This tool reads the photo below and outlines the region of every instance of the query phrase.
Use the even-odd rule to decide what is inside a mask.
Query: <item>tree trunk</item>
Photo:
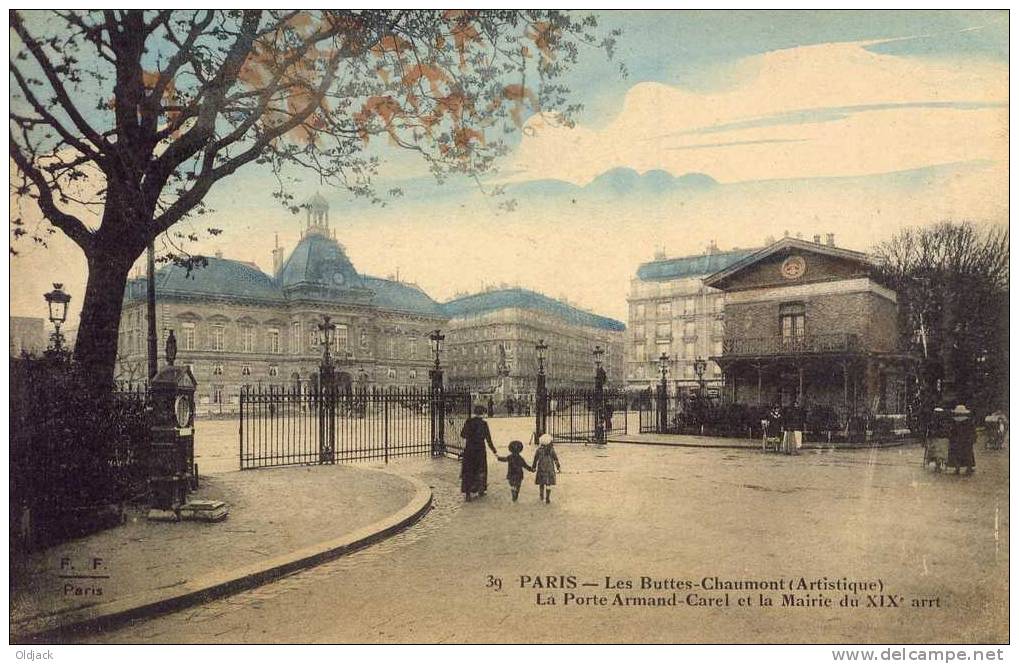
[[[135,257],[128,256],[121,245],[112,251],[100,249],[88,258],[88,278],[75,349],[75,360],[89,372],[96,386],[112,386],[113,382],[118,346],[118,335],[124,294],[127,278]]]

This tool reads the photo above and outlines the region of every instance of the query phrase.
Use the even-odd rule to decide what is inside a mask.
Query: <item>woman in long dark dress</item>
[[[464,494],[467,501],[471,500],[472,494],[483,495],[487,490],[487,456],[485,448],[486,443],[493,454],[497,454],[493,443],[488,425],[482,416],[485,412],[485,408],[479,405],[474,408],[474,416],[466,421],[461,432],[461,436],[465,441],[464,449],[461,462],[461,490]]]
[[[953,420],[949,437],[949,446],[947,466],[954,467],[958,475],[960,467],[966,467],[968,475],[974,472],[975,460],[973,450],[976,438],[975,426],[965,405],[960,404],[952,410]]]

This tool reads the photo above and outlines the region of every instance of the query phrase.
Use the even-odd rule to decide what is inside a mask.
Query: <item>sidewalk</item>
[[[39,552],[11,563],[11,640],[16,643],[34,639],[57,640],[59,633],[103,626],[174,609],[264,583],[377,541],[413,523],[430,507],[431,490],[418,480],[375,469],[342,465],[236,471],[202,478],[200,488],[192,497],[227,501],[231,514],[220,523],[185,522],[167,523],[147,521],[143,512],[129,512],[127,524]],[[106,578],[62,578],[70,576]]]

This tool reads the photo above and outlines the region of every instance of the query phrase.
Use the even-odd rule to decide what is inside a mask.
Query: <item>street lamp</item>
[[[699,396],[703,396],[704,386],[703,376],[706,369],[706,361],[698,356],[694,363],[694,370],[697,376],[699,389]]]
[[[602,349],[600,345],[595,345],[593,352],[596,368],[596,369],[600,369],[602,365],[602,357],[605,353],[604,349]]]
[[[668,408],[667,385],[667,378],[669,358],[667,353],[663,352],[658,360],[661,376],[658,399],[658,433],[666,433],[668,428]]]
[[[71,300],[71,296],[62,290],[62,283],[53,283],[54,290],[45,294],[44,297],[47,303],[49,311],[49,320],[54,326],[55,330],[52,337],[53,347],[54,351],[59,352],[63,350],[63,338],[60,332],[60,326],[66,321],[68,304]]]
[[[440,370],[440,355],[442,343],[444,341],[445,337],[438,328],[430,333],[429,338],[434,356],[434,370]]]
[[[596,366],[595,379],[594,404],[595,428],[595,443],[604,444],[605,440],[604,411],[604,386],[606,379],[606,374],[602,366],[602,357],[605,352],[600,345],[596,345],[593,351]]]
[[[543,377],[545,374],[544,362],[546,357],[546,352],[548,347],[541,338],[535,348],[538,361],[538,375]]]
[[[664,389],[666,385],[667,374],[668,370],[669,358],[668,354],[663,351],[658,360],[659,362],[659,367],[661,375],[661,383]]]
[[[320,375],[324,387],[331,386],[333,374],[332,359],[330,350],[333,336],[336,326],[331,320],[330,316],[324,314],[322,323],[318,324],[318,328],[322,335],[324,346]]]
[[[538,361],[538,370],[536,378],[535,409],[535,441],[546,432],[546,416],[547,401],[545,368],[544,364],[548,348],[543,339],[539,339],[539,341],[535,348]]]

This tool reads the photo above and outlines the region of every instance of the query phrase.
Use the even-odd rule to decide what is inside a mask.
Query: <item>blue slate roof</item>
[[[283,302],[283,295],[273,278],[253,266],[237,261],[213,257],[208,257],[206,266],[193,268],[189,276],[185,268],[175,265],[167,265],[156,271],[156,288],[157,298],[160,294],[224,296],[247,298],[273,302]],[[144,278],[132,283],[125,292],[128,297],[144,297]],[[133,286],[140,282],[142,286],[140,289]]]
[[[758,249],[741,249],[730,251],[660,260],[644,263],[639,266],[637,272],[637,278],[646,281],[661,281],[682,278],[710,275],[725,269],[760,250]]]
[[[281,286],[285,288],[303,284],[333,284],[333,275],[339,271],[344,277],[343,285],[350,287],[361,287],[361,280],[350,260],[336,241],[323,235],[309,232],[298,244],[285,261],[277,278]]]
[[[625,331],[625,324],[619,321],[587,312],[532,291],[518,288],[485,292],[454,299],[442,305],[449,317],[467,317],[481,315],[497,310],[511,308],[522,308],[544,312],[558,317],[569,323],[613,331]]]
[[[375,277],[365,276],[363,279],[365,286],[375,293],[370,304],[382,309],[395,310],[445,318],[445,312],[442,306],[417,287],[402,283]]]

